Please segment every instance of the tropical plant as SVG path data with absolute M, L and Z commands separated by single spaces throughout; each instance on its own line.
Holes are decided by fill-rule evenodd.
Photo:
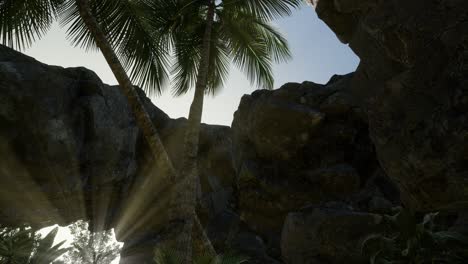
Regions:
M 49 264 L 68 251 L 68 248 L 63 248 L 65 241 L 59 243 L 54 246 L 54 241 L 58 231 L 58 227 L 55 228 L 48 233 L 45 237 L 41 238 L 34 229 L 21 227 L 16 229 L 10 228 L 3 228 L 0 232 L 0 264 Z
M 213 94 L 221 88 L 228 75 L 231 62 L 244 72 L 253 84 L 263 88 L 273 89 L 272 63 L 285 61 L 290 58 L 290 54 L 286 39 L 272 26 L 271 21 L 276 18 L 290 14 L 292 9 L 299 6 L 304 0 L 262 0 L 250 1 L 228 0 L 217 1 L 213 0 L 151 0 L 153 15 L 150 21 L 151 26 L 162 40 L 169 40 L 173 50 L 173 58 L 175 62 L 172 72 L 174 79 L 174 94 L 179 95 L 183 94 L 195 87 L 195 93 L 190 109 L 184 140 L 184 155 L 180 174 L 186 177 L 176 196 L 177 200 L 172 207 L 179 212 L 175 215 L 185 215 L 185 222 L 184 227 L 177 240 L 177 244 L 186 255 L 185 261 L 190 262 L 192 240 L 190 234 L 193 227 L 194 211 L 199 183 L 197 168 L 199 137 L 203 108 L 204 97 L 207 92 Z
M 109 264 L 119 256 L 121 247 L 115 240 L 111 230 L 96 232 L 89 231 L 87 222 L 83 221 L 78 221 L 68 227 L 73 237 L 72 247 L 64 256 L 65 263 L 99 264 Z
M 362 246 L 362 251 L 363 255 L 368 256 L 371 264 L 417 264 L 436 263 L 440 264 L 445 263 L 465 263 L 468 258 L 468 238 L 458 233 L 444 230 L 436 230 L 434 221 L 439 213 L 431 213 L 424 216 L 422 222 L 418 223 L 417 219 L 413 213 L 407 209 L 403 209 L 394 216 L 385 216 L 385 222 L 390 227 L 389 230 L 397 230 L 386 233 L 374 234 L 365 239 Z
M 239 255 L 231 254 L 220 254 L 215 256 L 209 255 L 205 255 L 196 257 L 193 263 L 196 264 L 239 264 L 246 263 L 248 259 Z M 184 260 L 184 256 L 178 255 L 177 251 L 171 250 L 163 250 L 159 249 L 161 250 L 157 250 L 154 258 L 155 264 L 185 264 Z
M 159 170 L 159 175 L 165 178 L 157 182 L 168 183 L 169 189 L 176 185 L 176 181 L 180 181 L 184 177 L 179 177 L 162 143 L 158 133 L 149 116 L 140 97 L 132 84 L 131 79 L 151 93 L 159 93 L 168 77 L 167 70 L 168 62 L 167 58 L 168 42 L 159 36 L 156 31 L 152 30 L 148 20 L 153 14 L 148 13 L 153 5 L 151 0 L 0 0 L 0 40 L 3 44 L 20 49 L 27 47 L 45 34 L 55 20 L 60 18 L 63 26 L 68 26 L 68 34 L 74 45 L 88 49 L 100 49 L 119 84 L 119 88 L 126 97 L 138 125 L 142 131 Z M 213 248 L 197 218 L 195 218 L 196 229 L 208 247 Z
M 165 47 L 156 45 L 154 38 L 147 30 L 144 13 L 146 1 L 118 0 L 1 0 L 0 5 L 0 39 L 3 44 L 20 49 L 30 46 L 34 41 L 42 37 L 48 30 L 53 22 L 59 17 L 62 21 L 62 25 L 68 26 L 68 33 L 74 45 L 90 49 L 100 49 L 120 85 L 122 92 L 127 98 L 135 116 L 137 122 L 150 146 L 151 150 L 158 161 L 162 161 L 163 166 L 167 166 L 167 155 L 160 141 L 158 134 L 128 76 L 126 70 L 130 70 L 132 79 L 151 92 L 159 92 L 167 77 L 166 68 L 167 64 Z

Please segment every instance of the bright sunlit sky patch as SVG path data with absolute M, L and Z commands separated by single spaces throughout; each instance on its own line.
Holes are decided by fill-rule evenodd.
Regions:
M 302 82 L 306 80 L 321 83 L 326 83 L 333 74 L 344 74 L 356 70 L 358 59 L 347 46 L 340 43 L 334 34 L 316 15 L 314 9 L 309 6 L 304 6 L 303 8 L 295 12 L 293 16 L 276 21 L 276 24 L 288 40 L 294 57 L 290 62 L 274 66 L 275 87 L 279 88 L 283 84 L 287 82 Z M 43 39 L 37 42 L 29 49 L 25 53 L 46 64 L 68 67 L 84 66 L 96 72 L 105 83 L 116 84 L 115 79 L 101 54 L 96 52 L 87 53 L 82 49 L 72 47 L 66 39 L 65 31 L 56 24 Z M 251 93 L 257 88 L 251 86 L 242 73 L 233 68 L 229 78 L 222 91 L 214 97 L 210 96 L 206 100 L 203 116 L 204 123 L 231 125 L 233 114 L 238 106 L 242 95 Z M 173 98 L 168 86 L 163 96 L 152 97 L 153 102 L 173 118 L 187 116 L 192 97 L 192 93 L 177 98 Z

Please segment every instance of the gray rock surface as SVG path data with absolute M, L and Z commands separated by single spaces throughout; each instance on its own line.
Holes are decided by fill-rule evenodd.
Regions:
M 91 220 L 97 228 L 115 228 L 118 240 L 125 242 L 121 263 L 142 263 L 152 258 L 153 248 L 167 231 L 163 217 L 166 203 L 167 184 L 158 181 L 158 173 L 144 140 L 132 117 L 125 100 L 116 87 L 103 84 L 94 73 L 83 68 L 64 68 L 45 65 L 19 53 L 0 46 L 0 92 L 2 104 L 0 114 L 0 143 L 3 159 L 0 165 L 3 184 L 6 188 L 0 188 L 0 206 L 1 224 L 8 225 L 27 223 L 37 226 L 45 226 L 56 223 L 64 225 L 80 219 Z M 307 82 L 300 84 L 290 83 L 275 91 L 257 91 L 251 96 L 245 96 L 236 114 L 232 129 L 223 126 L 203 125 L 200 140 L 201 201 L 197 211 L 219 250 L 234 248 L 251 257 L 251 263 L 273 263 L 281 258 L 280 242 L 283 223 L 288 214 L 307 205 L 329 201 L 342 201 L 367 210 L 371 199 L 376 196 L 391 200 L 379 186 L 369 183 L 380 170 L 369 137 L 364 115 L 349 92 L 349 85 L 352 75 L 334 77 L 326 86 Z M 182 119 L 171 119 L 159 109 L 140 91 L 146 107 L 176 167 L 180 164 L 182 150 L 181 140 L 186 122 Z M 224 219 L 232 219 L 232 227 L 218 228 Z M 231 217 L 223 218 L 227 211 Z
M 0 154 L 2 158 L 0 162 L 0 225 L 15 226 L 24 223 L 39 227 L 55 224 L 66 225 L 80 219 L 91 220 L 97 229 L 116 228 L 117 238 L 125 243 L 122 263 L 141 263 L 152 258 L 153 248 L 164 226 L 165 194 L 166 183 L 158 182 L 158 172 L 140 131 L 137 127 L 125 99 L 116 86 L 104 85 L 92 71 L 82 68 L 64 68 L 47 65 L 0 45 Z M 203 125 L 200 140 L 200 166 L 203 196 L 202 211 L 207 217 L 228 208 L 233 188 L 234 171 L 230 152 L 231 141 L 229 127 L 209 125 Z M 185 119 L 172 120 L 152 103 L 140 89 L 140 95 L 170 155 L 178 168 L 182 149 L 181 137 L 185 124 Z
M 360 246 L 366 237 L 374 232 L 378 232 L 381 228 L 382 217 L 379 215 L 354 211 L 345 204 L 340 204 L 334 203 L 317 207 L 309 207 L 297 212 L 290 213 L 287 217 L 283 228 L 281 244 L 283 259 L 287 264 L 313 264 L 330 263 L 334 264 L 349 263 L 366 263 L 361 254 Z
M 390 0 L 386 1 L 372 0 L 359 1 L 347 0 L 319 0 L 316 10 L 319 16 L 337 35 L 342 42 L 347 43 L 360 58 L 361 62 L 352 81 L 352 89 L 357 97 L 362 99 L 361 105 L 368 114 L 370 133 L 377 152 L 378 158 L 386 174 L 396 182 L 406 205 L 418 210 L 425 211 L 448 209 L 456 211 L 468 206 L 468 183 L 467 179 L 468 167 L 468 121 L 466 113 L 468 108 L 467 90 L 468 84 L 468 2 L 463 0 L 446 0 L 438 1 L 416 0 Z
M 238 175 L 237 183 L 239 214 L 249 227 L 263 235 L 268 241 L 275 241 L 278 237 L 286 215 L 305 206 L 330 201 L 346 201 L 352 203 L 358 203 L 371 197 L 359 196 L 369 179 L 375 174 L 379 167 L 363 113 L 350 92 L 350 84 L 353 74 L 343 76 L 334 76 L 327 85 L 321 85 L 309 82 L 287 84 L 277 90 L 271 91 L 262 90 L 243 97 L 238 110 L 235 114 L 232 126 L 234 163 Z
M 379 228 L 378 214 L 388 213 L 401 202 L 419 212 L 442 210 L 461 212 L 452 229 L 466 231 L 468 199 L 468 92 L 468 2 L 464 0 L 429 1 L 425 0 L 319 0 L 316 9 L 319 16 L 362 60 L 355 74 L 333 77 L 327 84 L 289 83 L 274 91 L 257 91 L 242 98 L 231 127 L 203 125 L 200 140 L 201 197 L 198 213 L 218 251 L 234 248 L 251 257 L 252 263 L 346 263 L 362 261 L 356 250 L 362 237 Z M 64 68 L 47 65 L 0 45 L 0 224 L 13 226 L 24 223 L 40 227 L 57 223 L 63 226 L 79 219 L 91 220 L 98 228 L 115 228 L 118 239 L 125 242 L 121 263 L 143 263 L 152 259 L 153 249 L 166 232 L 163 215 L 168 184 L 158 181 L 158 171 L 118 87 L 103 84 L 94 73 L 83 68 Z M 183 149 L 181 145 L 185 119 L 170 119 L 139 90 L 146 107 L 171 157 L 178 167 Z

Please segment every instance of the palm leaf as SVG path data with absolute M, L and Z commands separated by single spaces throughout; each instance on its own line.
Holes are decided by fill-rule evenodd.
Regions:
M 175 95 L 180 95 L 186 92 L 195 85 L 196 80 L 201 57 L 201 50 L 202 40 L 199 33 L 204 29 L 201 27 L 193 28 L 194 32 L 177 32 L 173 35 L 174 43 L 174 52 L 175 62 L 173 66 L 172 73 L 174 79 L 173 90 Z
M 115 50 L 125 69 L 130 72 L 130 77 L 133 82 L 142 87 L 149 93 L 160 93 L 164 85 L 168 78 L 167 70 L 169 63 L 167 58 L 168 54 L 168 46 L 167 41 L 162 40 L 151 27 L 149 16 L 150 6 L 147 1 L 141 0 L 90 0 L 91 11 Z M 93 37 L 84 22 L 80 16 L 77 6 L 72 0 L 61 7 L 61 26 L 68 26 L 68 37 L 74 46 L 79 46 L 88 50 L 98 50 Z
M 1 43 L 10 47 L 18 49 L 23 49 L 28 47 L 36 40 L 42 37 L 48 30 L 56 17 L 58 7 L 62 4 L 64 0 L 4 0 L 0 2 L 0 37 Z
M 231 59 L 230 58 L 230 51 L 227 43 L 222 37 L 222 35 L 220 23 L 216 23 L 213 25 L 212 40 L 213 38 L 210 53 L 210 57 L 208 77 L 207 86 L 206 92 L 215 95 L 224 85 L 227 80 L 229 73 Z
M 54 241 L 56 236 L 58 232 L 58 227 L 56 227 L 48 233 L 44 238 L 40 240 L 38 245 L 33 256 L 30 261 L 31 264 L 48 264 L 52 262 L 65 253 L 70 249 L 62 247 L 66 241 L 63 241 L 54 246 Z
M 240 12 L 236 13 L 232 12 L 224 12 L 221 17 L 223 21 L 222 26 L 223 37 L 227 42 L 233 62 L 238 67 L 245 73 L 253 85 L 269 89 L 273 88 L 274 83 L 272 73 L 272 59 L 269 52 L 269 48 L 266 41 L 259 34 L 251 20 L 240 14 Z
M 138 85 L 143 86 L 148 93 L 160 93 L 168 77 L 167 71 L 169 66 L 168 53 L 169 46 L 168 41 L 152 29 L 149 11 L 151 7 L 146 1 L 140 0 L 112 0 L 118 3 L 114 11 L 109 17 L 109 37 L 111 42 L 116 48 L 117 53 L 125 68 L 130 72 L 130 76 Z
M 267 19 L 274 19 L 280 17 L 287 16 L 291 15 L 293 9 L 300 7 L 304 0 L 251 0 L 247 1 L 241 0 L 223 0 L 223 7 L 228 8 L 235 9 L 250 13 L 255 15 L 255 16 Z

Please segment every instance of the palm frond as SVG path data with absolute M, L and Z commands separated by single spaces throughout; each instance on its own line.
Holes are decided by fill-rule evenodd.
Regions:
M 272 64 L 273 60 L 270 54 L 271 48 L 259 32 L 258 25 L 254 23 L 253 24 L 250 16 L 241 15 L 241 12 L 224 12 L 221 18 L 223 21 L 223 38 L 227 41 L 234 64 L 239 67 L 242 71 L 246 73 L 247 77 L 253 85 L 263 88 L 272 89 L 274 84 L 274 80 L 272 74 Z
M 45 237 L 39 240 L 38 245 L 33 256 L 31 257 L 30 263 L 37 264 L 47 264 L 51 263 L 70 249 L 62 247 L 65 241 L 63 241 L 54 246 L 53 244 L 58 232 L 58 227 L 56 227 L 48 233 Z
M 74 1 L 67 1 L 59 8 L 60 25 L 63 27 L 67 27 L 67 37 L 73 46 L 83 48 L 87 51 L 97 51 L 99 50 L 91 33 L 81 17 L 77 6 Z M 89 2 L 91 11 L 103 30 L 105 30 L 105 24 L 107 20 L 102 19 L 110 14 L 115 7 L 115 2 L 111 0 L 105 0 L 101 1 L 91 0 Z
M 158 34 L 152 27 L 151 22 L 150 6 L 147 1 L 141 0 L 112 0 L 119 3 L 113 13 L 107 18 L 109 19 L 108 34 L 111 42 L 116 49 L 118 55 L 126 69 L 130 72 L 130 76 L 138 85 L 143 87 L 149 94 L 161 92 L 165 83 L 168 79 L 168 73 L 169 62 L 168 58 L 169 52 L 169 46 L 168 39 Z
M 223 4 L 222 4 L 224 8 L 234 9 L 253 14 L 258 17 L 271 20 L 277 18 L 291 15 L 293 9 L 300 7 L 304 1 L 302 0 L 251 0 L 247 1 L 243 0 L 223 0 Z
M 212 39 L 212 43 L 210 53 L 210 57 L 209 68 L 206 93 L 214 95 L 222 88 L 227 80 L 229 74 L 231 58 L 230 60 L 230 51 L 227 43 L 222 37 L 222 35 L 220 23 L 215 23 L 213 26 Z
M 272 58 L 274 62 L 279 63 L 286 62 L 292 58 L 288 43 L 285 37 L 275 28 L 269 23 L 264 21 L 260 19 L 252 19 L 252 23 L 255 23 L 256 27 L 253 28 L 257 30 L 259 35 L 261 35 L 266 44 L 268 48 L 268 52 Z
M 47 32 L 57 15 L 57 9 L 63 4 L 64 0 L 4 0 L 0 2 L 0 40 L 2 44 L 21 50 L 30 46 L 35 40 L 39 39 Z
M 130 72 L 130 77 L 133 82 L 142 87 L 149 93 L 160 93 L 164 85 L 168 78 L 167 69 L 169 64 L 168 55 L 168 45 L 164 38 L 163 40 L 152 27 L 149 18 L 150 5 L 144 0 L 90 0 L 90 5 L 93 15 L 108 38 L 125 69 Z M 68 1 L 61 9 L 61 26 L 68 26 L 67 32 L 70 40 L 75 46 L 79 46 L 88 50 L 97 50 L 97 47 L 91 34 L 80 16 L 77 6 L 73 1 Z
M 175 62 L 173 66 L 172 73 L 174 79 L 173 90 L 173 94 L 177 96 L 184 94 L 194 86 L 196 81 L 199 66 L 201 58 L 201 39 L 198 34 L 194 34 L 188 35 L 179 34 L 175 36 L 174 47 L 174 52 Z
M 66 252 L 68 248 L 62 248 L 64 241 L 55 245 L 55 247 L 53 244 L 59 228 L 55 228 L 51 231 L 43 238 L 41 238 L 37 235 L 36 230 L 29 228 L 20 228 L 18 229 L 6 229 L 6 232 L 2 231 L 0 237 L 0 258 L 5 260 L 9 263 L 28 264 L 47 264 L 51 263 Z
M 192 4 L 187 0 L 158 0 L 153 2 L 153 13 L 152 26 L 157 30 L 157 34 L 165 37 L 170 42 L 174 60 L 171 71 L 171 74 L 174 80 L 173 85 L 173 95 L 178 96 L 184 94 L 195 85 L 202 52 L 202 37 L 205 30 L 205 26 L 201 14 L 201 6 L 197 4 Z
M 279 1 L 275 0 L 254 0 L 250 1 L 224 0 L 217 6 L 215 20 L 213 25 L 208 76 L 206 89 L 207 93 L 214 94 L 222 87 L 229 73 L 230 60 L 245 73 L 252 84 L 262 88 L 273 88 L 272 64 L 286 61 L 292 57 L 286 40 L 270 23 L 271 19 L 280 16 L 289 15 L 292 9 L 298 7 L 302 1 L 298 0 Z M 152 10 L 151 25 L 159 35 L 163 35 L 172 48 L 174 61 L 171 73 L 174 80 L 173 87 L 173 93 L 177 96 L 184 94 L 195 85 L 202 52 L 202 39 L 205 29 L 205 16 L 207 1 L 179 0 L 151 0 Z

